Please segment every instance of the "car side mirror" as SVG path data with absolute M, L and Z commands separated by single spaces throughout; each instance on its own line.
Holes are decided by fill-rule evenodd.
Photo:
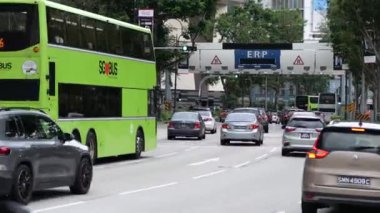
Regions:
M 73 135 L 69 133 L 63 133 L 60 137 L 59 139 L 64 142 L 73 140 L 74 139 L 75 139 Z

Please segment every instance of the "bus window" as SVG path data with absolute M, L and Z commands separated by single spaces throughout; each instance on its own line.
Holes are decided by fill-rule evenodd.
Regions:
M 121 36 L 120 27 L 116 25 L 112 24 L 108 24 L 106 29 L 108 42 L 109 48 L 109 52 L 112 54 L 122 55 L 122 51 Z
M 95 24 L 96 24 L 95 20 L 83 17 L 81 17 L 81 46 L 83 49 L 94 50 L 95 48 L 96 43 L 95 32 Z
M 107 43 L 107 39 L 105 31 L 105 23 L 100 21 L 96 21 L 96 34 L 95 32 L 96 38 L 96 50 L 102 52 L 108 52 Z
M 37 6 L 28 4 L 2 4 L 2 7 L 0 9 L 0 51 L 12 51 L 21 50 L 29 47 L 38 43 L 39 43 L 39 36 L 38 13 Z
M 64 44 L 65 36 L 64 20 L 63 16 L 63 12 L 60 11 L 52 8 L 47 8 L 48 24 L 48 42 L 52 44 L 57 44 L 62 45 Z
M 81 35 L 80 34 L 79 15 L 68 13 L 66 13 L 65 23 L 66 31 L 66 35 L 67 41 L 66 43 L 68 46 L 80 48 L 80 37 L 77 35 Z

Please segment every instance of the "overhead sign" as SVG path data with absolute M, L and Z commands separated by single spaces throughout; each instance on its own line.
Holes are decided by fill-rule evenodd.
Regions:
M 281 55 L 281 62 L 282 72 L 285 74 L 300 74 L 307 73 L 312 74 L 314 73 L 315 65 L 315 51 L 309 50 L 282 50 Z
M 293 65 L 304 65 L 304 63 L 301 57 L 300 56 L 299 54 L 293 63 Z
M 216 55 L 211 62 L 212 65 L 221 65 L 222 63 L 218 57 L 217 55 Z
M 244 69 L 274 69 L 272 68 L 280 69 L 280 62 L 281 50 L 248 50 L 236 49 L 235 52 L 235 69 L 243 68 Z
M 192 54 L 191 57 L 189 65 L 193 65 L 197 66 L 197 61 L 200 61 L 200 64 L 199 71 L 203 72 L 207 71 L 208 72 L 215 72 L 226 73 L 234 71 L 234 50 L 199 50 Z
M 153 31 L 154 21 L 154 10 L 150 9 L 142 9 L 138 10 L 138 17 L 139 25 L 143 27 L 147 28 L 151 30 L 151 32 Z

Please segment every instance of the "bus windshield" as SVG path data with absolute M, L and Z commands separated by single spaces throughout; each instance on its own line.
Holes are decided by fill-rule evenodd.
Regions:
M 15 51 L 24 49 L 36 44 L 39 43 L 39 35 L 38 16 L 37 5 L 27 4 L 3 4 L 0 8 L 0 51 Z
M 336 100 L 335 98 L 335 94 L 321 94 L 319 99 L 319 103 L 322 104 L 335 104 Z
M 296 96 L 295 103 L 296 101 L 296 107 L 300 109 L 307 110 L 308 100 L 308 96 Z

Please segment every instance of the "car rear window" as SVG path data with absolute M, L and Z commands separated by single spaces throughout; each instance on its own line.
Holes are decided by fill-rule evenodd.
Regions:
M 198 111 L 198 113 L 202 116 L 206 116 L 211 117 L 212 115 L 210 111 Z
M 323 132 L 320 139 L 318 143 L 318 148 L 328 151 L 353 151 L 374 152 L 380 152 L 380 131 L 376 130 L 365 130 L 364 132 L 354 131 L 350 129 L 335 129 L 333 130 L 327 130 Z
M 198 115 L 197 113 L 187 112 L 178 112 L 180 113 L 176 113 L 172 116 L 172 120 L 196 120 L 198 119 Z
M 255 114 L 247 113 L 232 113 L 228 115 L 226 119 L 226 122 L 252 122 L 256 121 L 256 117 Z
M 321 120 L 320 119 L 312 118 L 293 118 L 292 121 L 291 119 L 287 125 L 287 126 L 299 128 L 323 128 L 324 126 Z

